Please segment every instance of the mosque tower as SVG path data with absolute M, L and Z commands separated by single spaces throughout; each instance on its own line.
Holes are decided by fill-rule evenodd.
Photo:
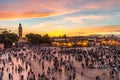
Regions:
M 22 38 L 22 27 L 21 23 L 19 23 L 18 32 L 19 40 L 23 39 Z

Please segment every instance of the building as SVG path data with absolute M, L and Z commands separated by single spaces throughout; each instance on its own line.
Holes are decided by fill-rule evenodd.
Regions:
M 21 23 L 19 23 L 18 32 L 19 40 L 23 39 L 22 38 L 22 27 Z

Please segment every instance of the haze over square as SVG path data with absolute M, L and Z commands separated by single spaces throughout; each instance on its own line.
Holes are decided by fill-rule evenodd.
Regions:
M 27 34 L 28 33 L 38 33 L 43 35 L 44 34 L 48 34 L 51 36 L 57 36 L 65 34 L 69 36 L 83 35 L 98 34 L 115 34 L 120 35 L 120 0 L 43 0 L 0 0 L 0 27 L 9 29 L 17 33 L 17 30 L 19 22 L 23 25 L 23 29 L 24 29 L 23 35 Z

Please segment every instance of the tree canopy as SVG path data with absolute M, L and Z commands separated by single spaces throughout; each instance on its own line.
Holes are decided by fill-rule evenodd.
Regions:
M 11 32 L 6 30 L 2 30 L 0 36 L 0 43 L 4 43 L 5 47 L 11 47 L 13 43 L 18 41 L 18 37 L 17 34 Z
M 30 34 L 26 34 L 26 37 L 28 41 L 32 44 L 43 44 L 41 43 L 50 44 L 51 43 L 50 36 L 49 38 L 48 34 L 43 35 L 45 36 L 38 35 L 40 34 L 28 33 Z

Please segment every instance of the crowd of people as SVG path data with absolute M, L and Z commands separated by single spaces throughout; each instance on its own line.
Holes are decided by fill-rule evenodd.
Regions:
M 118 49 L 110 47 L 108 48 L 99 47 L 83 48 L 78 47 L 76 48 L 57 47 L 47 46 L 37 46 L 29 47 L 31 46 L 27 46 L 20 48 L 21 47 L 15 48 L 17 47 L 7 49 L 2 51 L 0 55 L 0 80 L 106 80 L 119 80 L 120 72 L 120 50 L 118 47 Z M 96 72 L 95 75 L 91 75 L 91 74 L 95 72 L 93 70 Z M 39 69 L 35 68 L 37 65 Z M 90 71 L 89 75 L 88 72 L 88 71 Z M 86 79 L 81 79 L 84 78 Z
M 25 75 L 29 70 L 29 64 L 25 62 L 25 55 L 24 57 L 23 53 L 19 53 L 20 51 L 20 49 L 10 48 L 11 49 L 6 49 L 1 52 L 0 55 L 0 80 L 23 80 L 25 76 Z

